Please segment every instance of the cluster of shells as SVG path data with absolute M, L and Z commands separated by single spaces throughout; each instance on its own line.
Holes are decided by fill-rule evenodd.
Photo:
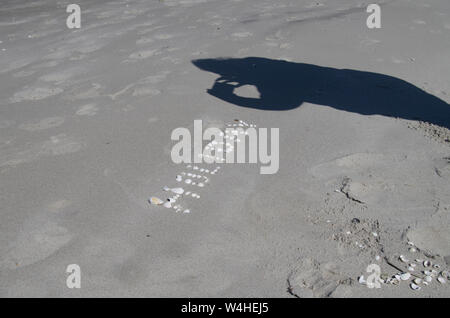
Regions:
M 190 197 L 198 200 L 201 196 L 195 191 L 207 186 L 210 181 L 211 176 L 216 175 L 221 168 L 217 165 L 214 169 L 208 168 L 204 168 L 197 165 L 187 164 L 185 170 L 176 175 L 175 181 L 190 187 L 195 187 L 197 190 L 186 190 L 182 187 L 176 187 L 172 188 L 165 185 L 162 189 L 171 195 L 164 200 L 160 199 L 159 197 L 153 196 L 148 199 L 148 201 L 151 205 L 162 206 L 166 208 L 175 210 L 176 212 L 191 213 L 190 209 L 182 206 L 179 202 L 183 197 Z M 224 146 L 225 150 L 221 150 L 226 153 L 234 151 L 234 147 L 232 144 L 235 140 L 238 144 L 240 141 L 239 136 L 248 134 L 242 129 L 237 128 L 253 128 L 257 125 L 249 124 L 241 120 L 235 119 L 235 123 L 225 125 L 228 127 L 226 134 L 221 133 L 221 134 L 227 142 L 218 142 L 214 140 L 208 143 L 205 147 L 205 149 L 221 149 L 216 145 Z M 215 162 L 223 162 L 224 158 L 217 157 Z
M 400 272 L 390 277 L 387 273 L 380 276 L 380 282 L 385 284 L 398 285 L 402 282 L 407 282 L 412 290 L 418 291 L 423 287 L 428 286 L 434 282 L 436 282 L 442 285 L 446 284 L 450 277 L 449 271 L 442 269 L 440 264 L 436 263 L 432 260 L 419 257 L 418 258 L 412 257 L 410 258 L 404 255 L 399 255 L 398 260 L 401 265 L 397 268 L 404 267 L 406 271 Z M 420 250 L 415 246 L 413 242 L 408 242 L 408 250 L 413 257 Z M 366 283 L 364 276 L 360 276 L 358 281 L 362 284 Z

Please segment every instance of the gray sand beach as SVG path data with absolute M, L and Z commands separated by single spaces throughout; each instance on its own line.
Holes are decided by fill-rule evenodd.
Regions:
M 4 0 L 0 5 L 0 297 L 450 297 L 450 198 L 450 1 L 385 0 L 380 3 L 382 28 L 370 30 L 366 25 L 368 0 L 231 0 L 128 0 L 98 1 L 76 0 L 81 8 L 81 28 L 69 29 L 66 24 L 68 1 L 36 0 Z M 180 187 L 177 175 L 195 174 L 192 165 L 173 163 L 171 132 L 180 126 L 192 130 L 195 120 L 202 120 L 204 127 L 224 128 L 240 121 L 260 127 L 279 128 L 279 170 L 273 174 L 260 174 L 260 164 L 198 164 L 198 171 L 217 169 L 203 186 L 182 183 L 185 192 L 177 197 L 182 210 L 149 203 L 149 197 L 168 199 L 167 188 Z M 66 268 L 76 263 L 81 270 L 81 288 L 68 288 Z M 378 265 L 381 288 L 368 288 L 368 265 Z

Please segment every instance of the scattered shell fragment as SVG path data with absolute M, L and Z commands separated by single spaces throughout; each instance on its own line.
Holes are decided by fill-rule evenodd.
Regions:
M 441 276 L 440 275 L 437 279 L 439 283 L 444 284 L 446 283 L 446 281 L 444 277 Z
M 413 290 L 420 290 L 421 288 L 421 287 L 414 283 L 411 283 L 410 286 Z
M 411 278 L 411 274 L 409 273 L 404 273 L 400 275 L 400 279 L 404 281 L 409 280 Z
M 441 276 L 442 276 L 447 279 L 449 279 L 450 277 L 450 273 L 447 271 L 443 271 L 441 272 Z
M 417 249 L 413 247 L 412 247 L 408 250 L 412 253 L 418 252 L 417 251 Z
M 171 202 L 167 201 L 166 204 L 165 202 L 163 206 L 166 208 L 171 208 L 172 206 Z
M 426 267 L 430 267 L 432 264 L 432 262 L 428 260 L 426 260 L 423 262 L 423 266 Z
M 411 246 L 415 246 L 416 245 L 412 242 L 410 241 L 409 240 L 407 244 Z
M 399 258 L 399 260 L 405 263 L 408 263 L 409 261 L 404 255 L 400 255 Z
M 182 180 L 182 176 L 181 175 L 177 175 L 176 177 L 176 181 L 179 182 L 183 181 Z
M 156 197 L 151 197 L 149 200 L 149 202 L 153 205 L 160 205 L 164 203 L 164 201 Z
M 173 188 L 171 189 L 170 190 L 170 191 L 176 194 L 180 194 L 180 195 L 184 193 L 184 189 L 182 188 Z
M 187 214 L 191 212 L 190 211 L 189 209 L 185 209 L 185 210 L 182 212 Z
M 400 280 L 394 277 L 394 278 L 391 279 L 391 284 L 395 285 L 399 285 L 400 281 Z
M 361 284 L 366 284 L 366 281 L 363 275 L 358 278 L 358 282 Z

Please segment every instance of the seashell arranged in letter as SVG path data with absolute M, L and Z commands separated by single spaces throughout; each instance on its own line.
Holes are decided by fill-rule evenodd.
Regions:
M 147 201 L 153 205 L 160 205 L 164 203 L 165 202 L 160 199 L 156 197 L 152 197 Z

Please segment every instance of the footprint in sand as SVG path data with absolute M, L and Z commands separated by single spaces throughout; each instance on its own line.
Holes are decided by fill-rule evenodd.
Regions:
M 290 294 L 300 298 L 309 298 L 313 297 L 317 298 L 330 297 L 341 297 L 343 293 L 346 296 L 350 296 L 351 292 L 351 286 L 352 280 L 341 273 L 338 267 L 333 263 L 321 264 L 313 259 L 305 258 L 291 272 L 288 277 L 288 291 Z
M 19 128 L 25 130 L 33 132 L 36 131 L 57 127 L 63 124 L 65 120 L 64 119 L 63 117 L 49 117 L 36 122 L 32 122 L 26 123 L 19 125 Z
M 25 101 L 41 100 L 51 96 L 54 96 L 59 94 L 63 92 L 63 89 L 55 87 L 31 87 L 15 93 L 13 97 L 10 98 L 10 101 L 14 103 Z
M 0 261 L 0 269 L 16 269 L 36 263 L 50 257 L 71 240 L 72 236 L 66 228 L 61 226 L 54 222 L 49 221 L 42 224 L 33 222 L 24 225 L 18 236 L 11 244 L 9 249 L 5 254 Z
M 97 108 L 95 104 L 89 104 L 82 106 L 76 111 L 76 115 L 83 116 L 92 116 L 96 115 L 98 111 L 98 106 Z

